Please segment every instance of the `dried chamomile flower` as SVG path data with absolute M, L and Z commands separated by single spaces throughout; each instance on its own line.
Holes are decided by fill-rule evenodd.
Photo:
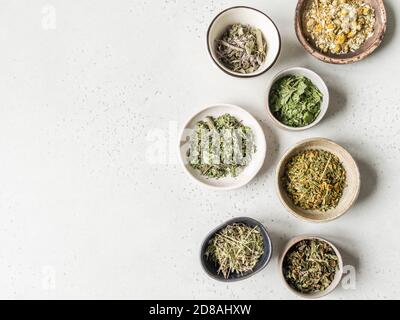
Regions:
M 376 18 L 374 9 L 369 5 L 359 0 L 314 0 L 311 5 L 306 11 L 304 17 L 307 30 L 315 44 L 322 52 L 329 52 L 335 54 L 344 54 L 358 50 L 363 44 L 368 39 L 373 35 Z

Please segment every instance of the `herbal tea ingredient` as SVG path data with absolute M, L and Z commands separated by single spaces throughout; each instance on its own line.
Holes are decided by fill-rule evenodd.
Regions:
M 284 258 L 283 267 L 283 271 L 285 278 L 291 287 L 302 293 L 312 293 L 324 291 L 330 286 L 333 281 L 337 271 L 339 271 L 338 258 L 333 248 L 328 243 L 315 239 L 310 240 L 304 240 L 296 244 L 288 253 Z
M 240 275 L 253 270 L 260 258 L 264 252 L 264 246 L 263 237 L 258 227 L 251 227 L 241 223 L 238 223 L 229 225 L 218 232 L 215 235 L 211 240 L 205 254 L 207 258 L 215 262 L 218 267 L 218 274 L 222 273 L 225 279 L 228 279 L 231 274 L 235 273 Z
M 265 61 L 267 46 L 261 31 L 248 25 L 234 24 L 225 32 L 221 39 L 216 41 L 216 51 L 219 59 L 224 66 L 233 71 L 245 74 L 251 73 L 257 71 L 263 62 Z
M 351 51 L 357 51 L 365 41 L 373 35 L 375 20 L 375 13 L 373 8 L 360 0 L 313 0 L 311 5 L 305 13 L 305 21 L 307 30 L 318 48 L 323 52 L 329 52 L 335 54 L 345 54 Z
M 215 118 L 207 116 L 204 120 L 197 123 L 195 131 L 191 138 L 191 146 L 187 154 L 190 166 L 199 171 L 201 175 L 211 178 L 220 179 L 228 176 L 235 177 L 246 167 L 251 160 L 252 155 L 255 151 L 255 146 L 253 143 L 253 133 L 251 129 L 243 124 L 230 114 L 225 114 Z
M 290 75 L 280 79 L 272 86 L 269 98 L 270 108 L 275 117 L 282 123 L 288 126 L 295 127 L 303 127 L 308 125 L 315 121 L 319 114 L 323 96 L 319 89 L 306 77 L 297 75 Z
M 325 212 L 336 207 L 341 199 L 346 183 L 346 172 L 338 157 L 332 153 L 322 150 L 306 150 L 296 155 L 289 160 L 285 167 L 285 172 L 283 178 L 283 184 L 289 197 L 295 205 L 306 210 L 317 210 Z

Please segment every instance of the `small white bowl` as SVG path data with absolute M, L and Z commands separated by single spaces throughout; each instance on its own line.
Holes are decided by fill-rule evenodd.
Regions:
M 279 56 L 281 48 L 281 39 L 278 29 L 272 20 L 264 13 L 254 8 L 243 6 L 236 6 L 225 10 L 220 13 L 214 18 L 209 27 L 207 34 L 207 48 L 212 59 L 219 68 L 228 74 L 237 77 L 246 78 L 258 76 L 264 73 L 272 67 L 277 60 Z M 252 73 L 244 74 L 233 71 L 223 65 L 218 58 L 216 52 L 216 40 L 219 40 L 231 25 L 238 23 L 254 27 L 260 29 L 267 44 L 267 50 L 266 59 L 259 69 Z
M 237 106 L 228 104 L 216 104 L 205 108 L 191 117 L 189 119 L 184 126 L 180 136 L 179 145 L 179 157 L 185 172 L 193 179 L 202 185 L 213 189 L 224 190 L 231 190 L 240 188 L 247 184 L 257 175 L 263 164 L 266 156 L 267 146 L 265 136 L 262 128 L 256 119 L 247 111 Z M 256 152 L 254 153 L 250 162 L 237 177 L 227 177 L 219 179 L 208 178 L 202 175 L 190 166 L 187 160 L 187 152 L 190 147 L 190 137 L 198 122 L 205 119 L 208 116 L 217 117 L 227 113 L 240 120 L 246 126 L 250 127 L 254 135 L 254 141 L 256 148 Z
M 303 236 L 298 236 L 292 239 L 286 244 L 282 253 L 279 258 L 279 265 L 281 276 L 286 286 L 290 291 L 299 296 L 303 298 L 310 299 L 317 299 L 325 296 L 333 292 L 340 283 L 343 275 L 343 260 L 340 252 L 336 246 L 331 242 L 323 238 L 317 236 L 309 235 L 301 235 Z M 284 261 L 286 256 L 290 250 L 294 245 L 304 240 L 318 240 L 326 243 L 331 246 L 335 253 L 338 258 L 338 265 L 339 269 L 336 273 L 334 279 L 330 285 L 327 289 L 321 292 L 311 293 L 302 293 L 291 287 L 287 281 L 285 277 L 283 268 L 284 266 Z
M 313 71 L 302 67 L 293 67 L 281 71 L 270 81 L 267 87 L 267 111 L 274 124 L 281 128 L 292 131 L 300 131 L 308 129 L 315 126 L 322 120 L 326 113 L 328 109 L 329 103 L 329 91 L 323 79 L 317 74 Z M 320 107 L 321 111 L 317 118 L 310 125 L 302 127 L 294 127 L 288 126 L 279 121 L 273 114 L 270 107 L 269 100 L 271 89 L 274 83 L 280 79 L 290 75 L 297 75 L 304 76 L 307 78 L 319 89 L 323 96 L 323 99 Z

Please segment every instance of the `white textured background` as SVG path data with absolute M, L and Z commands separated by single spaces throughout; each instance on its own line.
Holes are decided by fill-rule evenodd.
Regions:
M 356 290 L 337 289 L 329 298 L 400 298 L 400 213 L 399 209 L 400 113 L 400 42 L 399 27 L 400 5 L 397 0 L 386 1 L 389 22 L 387 36 L 382 46 L 369 58 L 359 63 L 346 66 L 328 65 L 313 59 L 298 43 L 293 28 L 295 0 L 226 1 L 182 0 L 148 1 L 130 0 L 109 1 L 101 0 L 64 1 L 1 0 L 0 8 L 0 298 L 204 298 L 249 299 L 294 298 L 278 277 L 277 256 L 285 242 L 293 236 L 304 233 L 316 233 L 335 241 L 343 252 L 347 263 L 357 267 Z M 207 191 L 189 180 L 175 159 L 177 125 L 181 126 L 187 117 L 204 106 L 216 102 L 227 102 L 245 107 L 264 124 L 269 150 L 264 169 L 246 188 L 230 192 Z M 282 153 L 299 139 L 321 136 L 333 139 L 347 148 L 359 162 L 362 176 L 361 196 L 355 207 L 340 220 L 322 225 L 313 225 L 296 220 L 279 204 L 274 187 L 274 169 Z M 206 30 L 211 19 L 222 9 L 237 4 L 251 5 L 266 12 L 276 23 L 281 32 L 283 45 L 281 57 L 273 69 L 257 79 L 246 80 L 229 77 L 216 68 L 208 57 L 205 45 Z M 199 265 L 199 246 L 207 232 L 230 217 L 248 215 L 262 221 L 271 232 L 275 255 L 266 269 L 249 280 L 229 285 L 213 281 L 204 274 Z M 332 102 L 327 116 L 319 126 L 303 133 L 288 133 L 274 127 L 266 116 L 264 89 L 268 80 L 278 71 L 286 66 L 307 66 L 323 76 L 331 90 Z M 151 163 L 146 155 L 154 144 L 148 138 L 157 137 L 163 132 L 168 135 L 164 149 L 167 156 L 163 163 Z

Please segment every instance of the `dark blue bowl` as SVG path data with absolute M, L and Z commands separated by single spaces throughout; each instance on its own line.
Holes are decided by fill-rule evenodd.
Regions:
M 250 277 L 259 272 L 266 267 L 270 260 L 272 255 L 272 244 L 270 238 L 266 229 L 261 223 L 251 218 L 245 217 L 241 217 L 239 218 L 235 218 L 228 221 L 211 231 L 203 242 L 201 248 L 200 257 L 202 266 L 206 273 L 212 278 L 219 281 L 228 282 L 232 282 L 246 279 Z M 234 224 L 235 223 L 242 223 L 251 227 L 258 226 L 260 230 L 263 237 L 264 243 L 264 253 L 252 271 L 247 272 L 243 274 L 235 274 L 237 273 L 230 274 L 228 279 L 225 279 L 223 275 L 218 273 L 218 267 L 215 262 L 209 259 L 205 255 L 206 251 L 210 241 L 217 232 L 224 228 L 228 225 Z

